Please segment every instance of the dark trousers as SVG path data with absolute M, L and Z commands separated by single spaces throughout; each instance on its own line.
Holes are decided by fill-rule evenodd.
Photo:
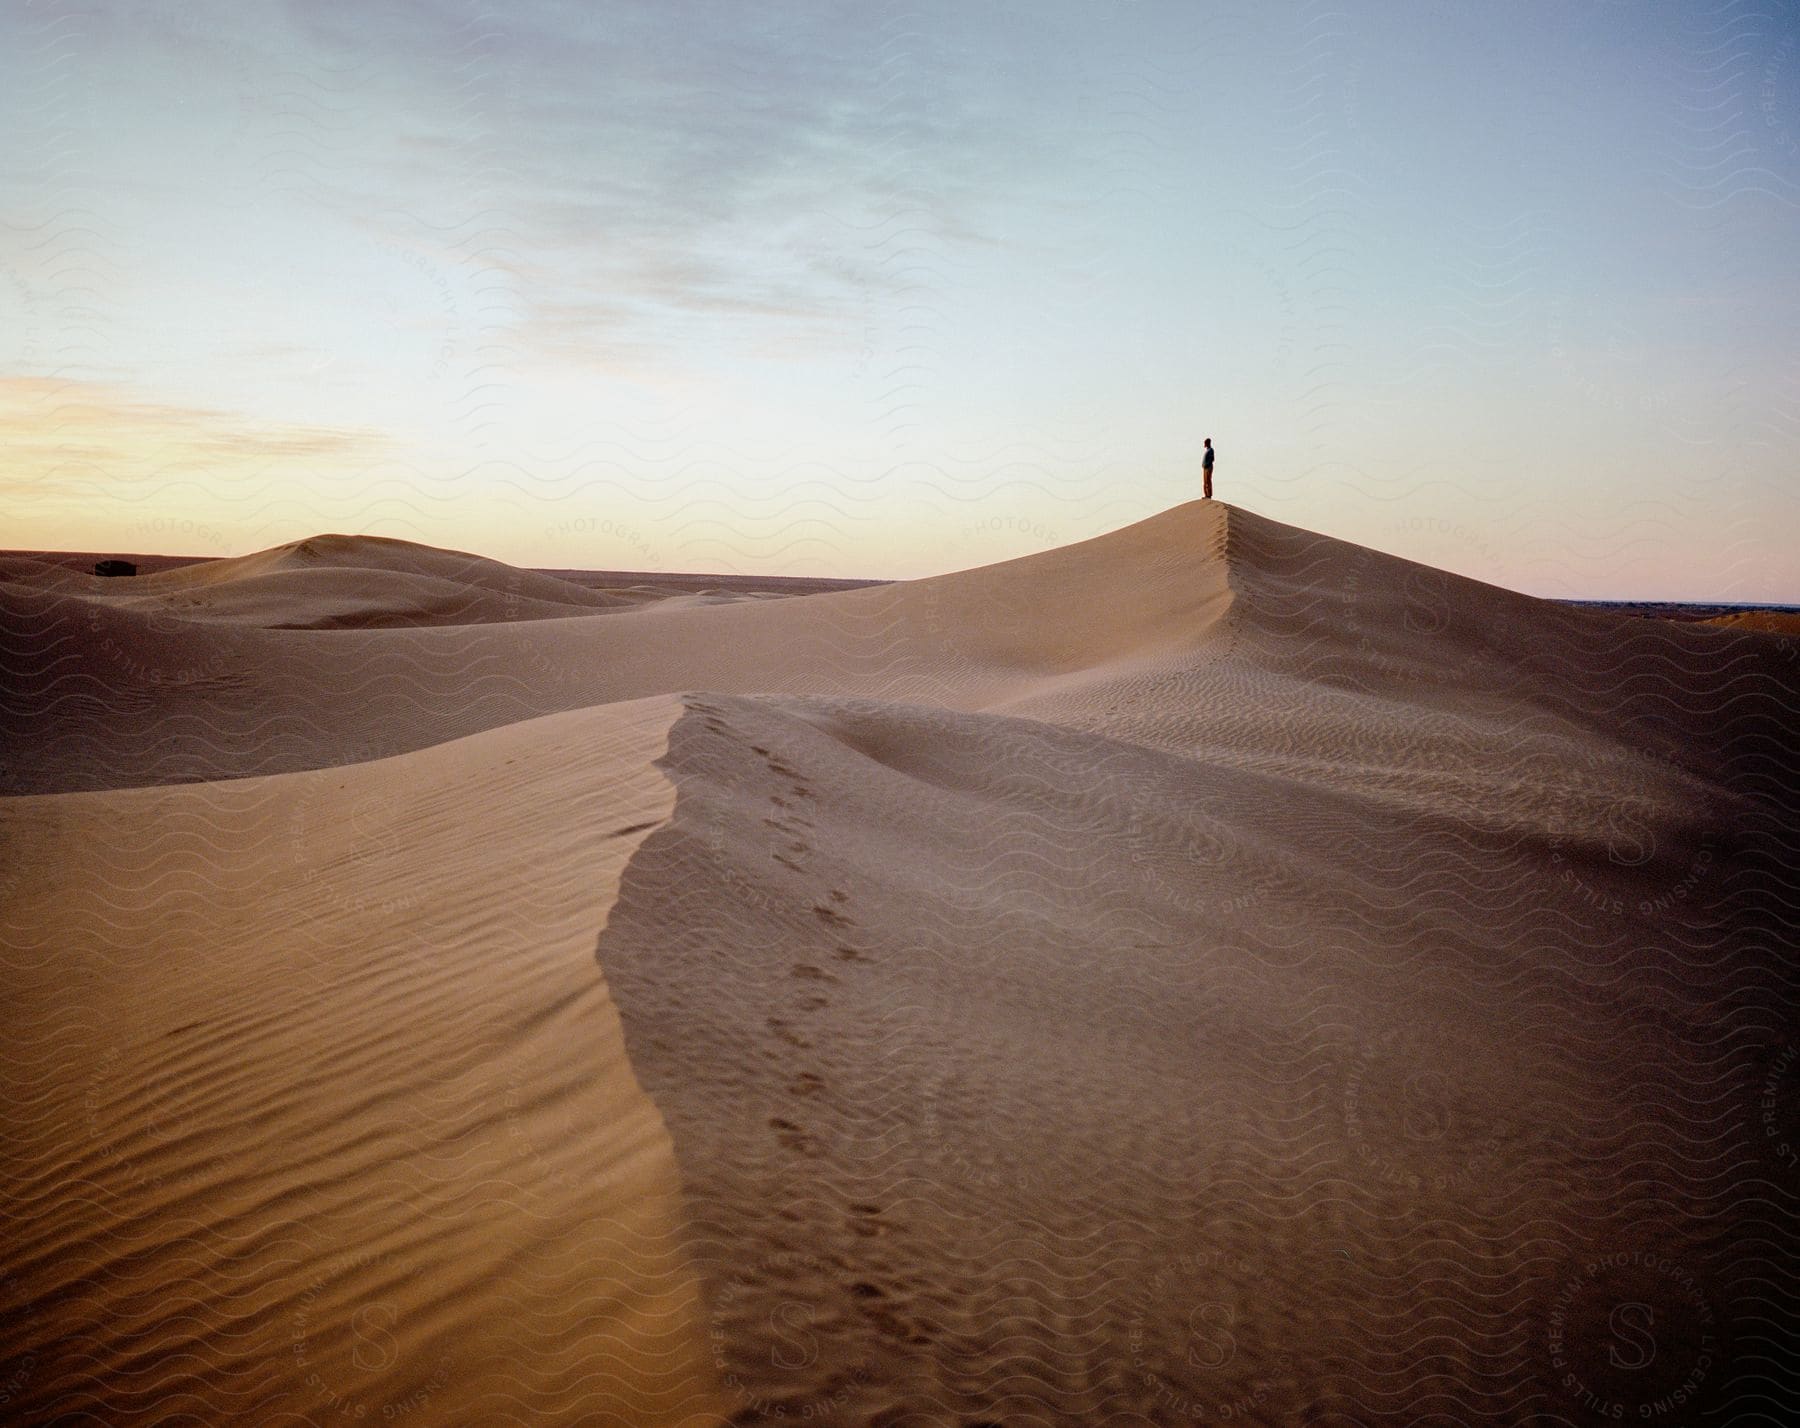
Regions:
M 1213 495 L 1212 482 L 1213 471 L 1211 465 L 1205 465 L 1203 469 L 1203 499 L 1212 499 Z

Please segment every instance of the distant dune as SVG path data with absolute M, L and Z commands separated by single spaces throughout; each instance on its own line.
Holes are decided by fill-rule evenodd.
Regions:
M 1792 636 L 1800 634 L 1800 611 L 1767 609 L 1763 610 L 1747 610 L 1711 617 L 1707 622 L 1720 627 Z
M 1210 503 L 1192 503 L 1091 541 L 946 577 L 813 593 L 584 583 L 400 542 L 335 536 L 120 581 L 14 556 L 0 570 L 0 926 L 5 932 L 6 1155 L 0 1162 L 0 1401 L 18 1421 L 322 1423 L 1535 1423 L 1739 1421 L 1767 1411 L 1794 1327 L 1799 1066 L 1793 1032 L 1800 657 L 1781 634 L 1601 614 L 1529 598 Z

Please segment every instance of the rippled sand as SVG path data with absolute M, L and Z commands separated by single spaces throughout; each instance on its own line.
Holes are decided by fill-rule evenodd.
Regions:
M 1682 1422 L 1767 1411 L 1792 1329 L 1800 1065 L 1791 1024 L 1799 646 L 1777 633 L 1628 619 L 1544 603 L 1204 502 L 1077 546 L 931 580 L 796 596 L 570 581 L 398 542 L 338 537 L 119 581 L 14 558 L 0 572 L 6 1155 L 0 1159 L 0 1406 L 20 1421 L 596 1423 Z

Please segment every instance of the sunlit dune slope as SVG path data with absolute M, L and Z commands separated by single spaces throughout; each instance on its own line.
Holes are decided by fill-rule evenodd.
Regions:
M 666 1130 L 634 1077 L 592 948 L 631 850 L 670 813 L 673 791 L 652 766 L 680 706 L 655 699 L 520 725 L 381 763 L 270 779 L 0 802 L 0 836 L 8 851 L 5 1032 L 6 1140 L 0 1206 L 7 1229 L 0 1316 L 6 1323 L 9 1421 L 503 1422 L 547 1413 L 562 1422 L 709 1422 L 716 1402 L 697 1286 L 677 1238 L 679 1189 Z

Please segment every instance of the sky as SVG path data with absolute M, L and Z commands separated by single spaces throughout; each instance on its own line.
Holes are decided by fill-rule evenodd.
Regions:
M 909 577 L 985 563 L 1097 535 L 1198 495 L 1201 438 L 1215 440 L 1217 495 L 1277 519 L 1537 595 L 1800 602 L 1800 1 L 1375 0 L 961 0 L 933 3 L 653 0 L 12 0 L 0 16 L 0 547 L 228 555 L 332 530 L 395 536 L 543 567 Z

